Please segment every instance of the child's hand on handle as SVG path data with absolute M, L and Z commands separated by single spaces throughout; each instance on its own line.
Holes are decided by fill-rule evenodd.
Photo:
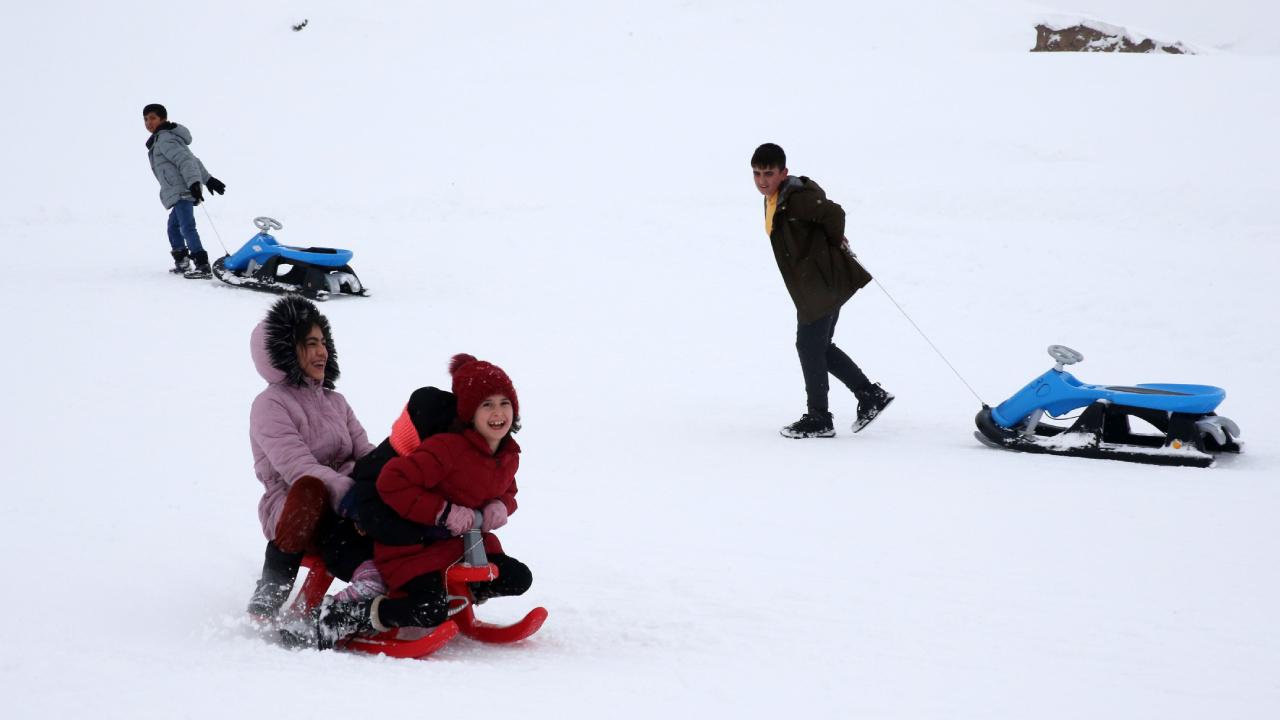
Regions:
M 487 503 L 483 509 L 483 515 L 482 532 L 490 532 L 505 525 L 508 520 L 508 512 L 505 504 L 498 500 L 494 500 Z
M 444 524 L 453 536 L 460 536 L 464 534 L 472 528 L 474 524 L 475 511 L 468 507 L 457 504 L 452 504 L 448 510 L 447 514 L 444 519 Z

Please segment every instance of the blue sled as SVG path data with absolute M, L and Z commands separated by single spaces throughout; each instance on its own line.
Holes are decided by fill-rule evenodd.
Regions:
M 1058 363 L 994 409 L 984 405 L 975 419 L 979 432 L 974 434 L 985 444 L 1019 451 L 1111 459 L 1153 464 L 1207 467 L 1219 452 L 1240 453 L 1239 427 L 1230 419 L 1216 415 L 1214 411 L 1226 396 L 1222 388 L 1204 385 L 1155 383 L 1126 386 L 1084 384 L 1063 367 L 1084 360 L 1081 354 L 1062 345 L 1051 345 L 1048 353 Z M 1079 408 L 1085 408 L 1068 428 L 1040 422 L 1045 415 L 1060 416 Z M 1143 420 L 1162 434 L 1136 434 L 1131 427 L 1131 417 Z
M 317 300 L 326 300 L 330 295 L 345 294 L 364 296 L 369 294 L 349 264 L 353 254 L 351 250 L 312 247 L 302 248 L 281 245 L 268 231 L 282 229 L 281 223 L 271 217 L 256 217 L 253 222 L 260 230 L 236 252 L 215 261 L 212 266 L 214 276 L 230 285 L 278 293 L 299 293 Z

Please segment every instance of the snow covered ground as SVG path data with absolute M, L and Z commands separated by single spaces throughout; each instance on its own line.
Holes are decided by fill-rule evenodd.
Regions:
M 0 688 L 7 717 L 197 718 L 433 715 L 664 717 L 1125 718 L 1273 718 L 1280 712 L 1275 387 L 1279 176 L 1276 10 L 1254 2 L 1213 3 L 1100 0 L 1061 7 L 997 0 L 895 4 L 717 2 L 261 3 L 46 3 L 9 7 L 0 33 L 6 146 L 0 182 L 0 234 L 7 249 L 3 433 L 10 469 L 0 541 L 11 559 L 0 630 Z M 141 106 L 159 101 L 195 134 L 194 150 L 230 189 L 196 214 L 212 255 L 244 242 L 256 214 L 279 217 L 285 243 L 349 246 L 374 297 L 327 303 L 344 373 L 340 386 L 374 439 L 383 437 L 413 387 L 447 383 L 446 358 L 463 350 L 505 366 L 519 388 L 524 416 L 521 508 L 501 537 L 536 574 L 528 596 L 485 604 L 482 615 L 504 621 L 539 603 L 552 613 L 543 631 L 521 647 L 482 647 L 460 640 L 423 663 L 279 649 L 256 639 L 239 621 L 263 551 L 247 435 L 248 405 L 262 384 L 249 363 L 246 338 L 272 297 L 168 276 L 162 212 L 145 159 Z M 1228 389 L 1221 411 L 1243 427 L 1246 453 L 1203 471 L 994 452 L 972 439 L 976 400 L 897 311 L 884 290 L 923 328 L 986 403 L 997 403 L 1050 365 L 1044 346 L 1065 343 L 1086 354 L 1076 374 L 1090 382 L 1203 382 Z M 849 211 L 849 240 L 878 279 L 843 311 L 836 340 L 900 399 L 874 427 L 852 436 L 853 398 L 833 390 L 838 439 L 788 442 L 775 433 L 804 409 L 791 309 L 767 246 L 747 158 L 763 140 L 785 146 L 793 173 L 813 176 Z M 1216 52 L 1194 57 L 1030 54 L 1036 20 L 1048 13 L 1077 13 Z

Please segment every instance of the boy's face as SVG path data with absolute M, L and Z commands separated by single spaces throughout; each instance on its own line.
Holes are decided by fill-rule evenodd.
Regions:
M 164 120 L 154 113 L 148 113 L 144 115 L 144 123 L 148 132 L 154 133 L 159 126 L 165 122 Z
M 763 196 L 770 197 L 777 193 L 781 184 L 788 176 L 787 168 L 778 168 L 774 167 L 764 168 L 752 166 L 754 181 L 757 188 Z

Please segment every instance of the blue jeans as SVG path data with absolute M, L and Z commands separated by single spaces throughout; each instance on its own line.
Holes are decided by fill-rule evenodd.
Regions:
M 194 205 L 191 200 L 180 199 L 170 212 L 168 220 L 167 230 L 172 250 L 177 251 L 186 247 L 190 253 L 194 254 L 203 250 L 194 219 Z

